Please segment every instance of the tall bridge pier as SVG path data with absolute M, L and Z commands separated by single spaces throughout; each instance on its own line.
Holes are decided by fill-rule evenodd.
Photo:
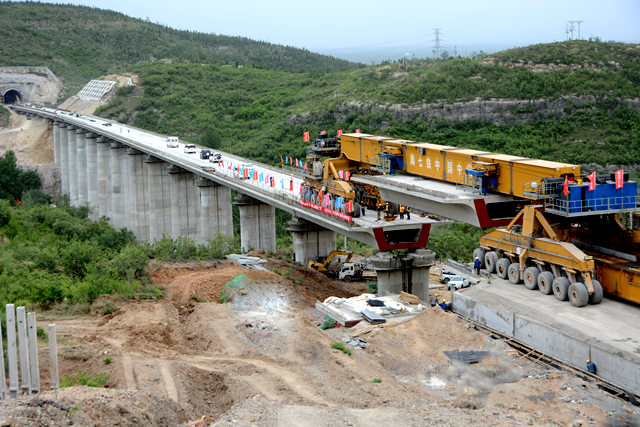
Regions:
M 185 236 L 202 243 L 214 238 L 219 234 L 233 236 L 231 189 L 112 139 L 66 123 L 54 121 L 54 159 L 61 169 L 62 192 L 68 194 L 72 206 L 90 206 L 92 219 L 107 217 L 112 225 L 131 229 L 140 241 L 156 241 L 167 235 L 174 238 Z M 259 249 L 275 251 L 275 214 L 272 205 L 241 202 L 241 227 L 244 245 Z

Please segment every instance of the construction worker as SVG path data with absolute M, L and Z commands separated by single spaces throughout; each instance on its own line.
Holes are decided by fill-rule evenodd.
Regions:
M 447 311 L 451 308 L 451 304 L 449 303 L 447 303 L 446 299 L 443 299 L 441 303 L 439 304 L 441 308 L 445 311 Z
M 430 295 L 429 300 L 430 306 L 433 307 L 439 304 L 438 298 L 439 296 L 440 295 L 436 293 L 435 295 Z
M 597 374 L 597 369 L 596 364 L 589 360 L 586 361 L 587 365 L 587 368 L 588 372 L 593 374 Z
M 408 205 L 406 208 L 406 212 L 407 220 L 410 220 L 410 215 L 411 209 Z
M 401 220 L 404 219 L 405 209 L 404 205 L 400 205 L 399 210 L 399 216 Z
M 475 257 L 474 264 L 474 269 L 477 275 L 480 275 L 480 271 L 481 265 L 482 264 L 479 258 L 480 257 Z
M 378 202 L 376 204 L 377 216 L 377 220 L 380 220 L 381 218 L 382 205 Z

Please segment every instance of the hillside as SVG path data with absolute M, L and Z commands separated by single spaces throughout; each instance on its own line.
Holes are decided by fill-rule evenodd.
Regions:
M 278 162 L 281 154 L 304 156 L 303 132 L 309 130 L 314 134 L 324 129 L 333 134 L 337 129 L 352 131 L 358 128 L 366 132 L 546 159 L 555 159 L 574 163 L 606 165 L 640 165 L 640 70 L 640 48 L 634 45 L 580 41 L 535 46 L 507 51 L 480 59 L 416 60 L 406 64 L 390 63 L 353 70 L 328 73 L 312 72 L 304 73 L 219 66 L 197 66 L 187 63 L 150 63 L 134 66 L 130 70 L 140 75 L 142 84 L 129 93 L 123 93 L 98 114 L 164 133 L 177 133 L 189 139 L 267 162 Z
M 178 30 L 127 16 L 116 12 L 81 6 L 51 4 L 31 2 L 0 2 L 0 49 L 3 65 L 46 65 L 62 80 L 68 96 L 74 93 L 89 80 L 137 64 L 164 58 L 180 59 L 201 63 L 230 64 L 295 72 L 314 70 L 325 71 L 350 69 L 359 65 L 328 56 L 312 53 L 306 50 L 250 40 L 242 37 L 232 37 Z

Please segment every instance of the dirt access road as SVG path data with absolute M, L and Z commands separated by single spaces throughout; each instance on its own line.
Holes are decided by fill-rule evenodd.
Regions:
M 412 320 L 363 336 L 369 345 L 365 350 L 354 351 L 352 357 L 330 346 L 353 331 L 339 328 L 324 331 L 319 328 L 322 319 L 313 308 L 316 301 L 332 295 L 347 296 L 363 290 L 364 284 L 349 284 L 347 289 L 320 274 L 271 257 L 267 267 L 288 273 L 287 279 L 280 274 L 243 269 L 227 262 L 177 265 L 154 265 L 153 282 L 166 288 L 164 300 L 117 302 L 120 309 L 104 317 L 105 298 L 94 305 L 92 315 L 73 317 L 50 313 L 40 315 L 40 325 L 55 321 L 60 339 L 60 369 L 62 374 L 79 370 L 109 373 L 108 388 L 73 387 L 0 402 L 0 420 L 5 425 L 187 425 L 296 426 L 443 425 L 631 425 L 638 420 L 637 409 L 568 374 L 550 370 L 516 354 L 503 343 L 491 340 L 454 316 L 437 308 L 428 309 Z M 452 364 L 441 351 L 458 349 L 489 350 L 490 357 L 475 365 Z M 222 305 L 216 302 L 223 285 L 242 273 L 250 279 L 244 287 L 231 292 L 231 301 Z M 48 387 L 46 343 L 41 343 L 40 355 L 45 391 Z

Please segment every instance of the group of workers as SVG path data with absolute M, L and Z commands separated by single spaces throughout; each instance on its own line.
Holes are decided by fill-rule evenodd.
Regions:
M 377 213 L 377 220 L 381 220 L 381 213 L 384 209 L 385 216 L 393 215 L 393 205 L 388 202 L 384 204 L 379 203 L 376 207 Z M 402 220 L 406 214 L 408 220 L 410 220 L 411 207 L 403 205 L 400 205 L 398 209 L 399 218 Z
M 439 301 L 439 294 L 437 293 L 434 295 L 430 295 L 429 298 L 429 303 L 431 307 L 438 306 L 444 310 L 445 311 L 449 311 L 451 308 L 451 302 L 447 302 L 446 298 L 441 301 Z

